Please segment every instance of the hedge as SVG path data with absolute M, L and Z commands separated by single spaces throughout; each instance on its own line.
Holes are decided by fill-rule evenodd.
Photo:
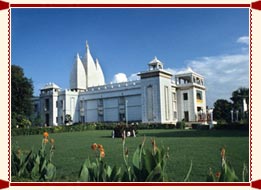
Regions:
M 14 128 L 10 131 L 12 136 L 25 135 L 36 135 L 41 134 L 46 131 L 46 132 L 51 133 L 73 132 L 78 131 L 97 130 L 114 130 L 115 127 L 119 125 L 124 125 L 126 124 L 112 123 L 89 123 L 81 124 L 77 123 L 72 125 L 66 126 L 61 126 L 45 127 L 41 127 L 21 128 Z M 172 129 L 176 128 L 176 125 L 172 124 L 160 124 L 140 123 L 135 123 L 134 126 L 138 129 Z M 129 125 L 133 125 L 133 124 L 129 124 Z
M 233 123 L 229 123 L 231 124 L 220 124 L 214 125 L 214 129 L 219 130 L 249 130 L 249 124 Z

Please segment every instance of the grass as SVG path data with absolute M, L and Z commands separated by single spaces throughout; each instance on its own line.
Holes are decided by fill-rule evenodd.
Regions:
M 151 149 L 150 138 L 155 137 L 158 146 L 170 147 L 170 157 L 167 166 L 167 171 L 169 176 L 172 181 L 183 181 L 192 160 L 193 164 L 190 180 L 195 182 L 206 181 L 206 176 L 211 166 L 214 173 L 220 170 L 220 148 L 226 146 L 226 157 L 231 163 L 240 179 L 241 179 L 243 164 L 249 165 L 249 135 L 247 131 L 205 131 L 183 130 L 159 130 L 139 130 L 139 135 L 135 138 L 131 137 L 126 139 L 126 145 L 129 150 L 130 159 L 137 146 L 142 142 L 144 136 L 146 136 L 146 146 Z M 93 142 L 104 145 L 106 155 L 104 159 L 110 166 L 119 165 L 123 165 L 122 150 L 122 142 L 121 138 L 112 139 L 110 135 L 111 131 L 104 130 L 100 131 L 95 130 L 91 131 L 50 134 L 50 137 L 55 139 L 56 148 L 54 158 L 54 162 L 57 167 L 57 181 L 77 181 L 80 168 L 85 159 L 89 157 L 92 158 L 95 156 L 90 147 Z M 22 150 L 28 151 L 32 148 L 37 151 L 41 145 L 42 135 L 34 135 L 30 136 L 20 136 L 12 137 L 12 143 L 16 143 L 20 146 Z

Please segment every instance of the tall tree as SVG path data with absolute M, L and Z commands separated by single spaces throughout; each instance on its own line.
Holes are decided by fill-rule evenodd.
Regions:
M 21 67 L 16 65 L 12 65 L 11 68 L 11 109 L 12 123 L 12 127 L 14 127 L 14 123 L 18 124 L 22 122 L 22 123 L 26 123 L 24 119 L 28 119 L 31 115 L 33 110 L 32 96 L 33 98 L 33 86 L 32 79 L 28 79 L 28 78 L 24 76 L 24 72 L 22 68 Z
M 224 99 L 219 99 L 214 103 L 214 107 L 213 114 L 214 120 L 220 121 L 224 121 L 229 122 L 231 121 L 231 117 L 232 103 Z
M 246 101 L 246 104 L 249 105 L 249 88 L 242 87 L 232 92 L 232 97 L 230 98 L 233 102 L 233 108 L 242 112 L 243 108 L 243 99 L 247 100 Z
M 237 113 L 238 120 L 243 120 L 248 121 L 248 114 L 249 96 L 249 88 L 242 87 L 232 92 L 232 97 L 230 98 L 233 102 L 233 108 Z M 244 105 L 245 104 L 247 105 Z

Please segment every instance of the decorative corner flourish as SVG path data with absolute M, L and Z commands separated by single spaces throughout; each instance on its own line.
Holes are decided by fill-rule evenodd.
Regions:
M 9 187 L 10 183 L 9 181 L 5 181 L 0 179 L 0 189 L 4 189 Z
M 2 10 L 9 9 L 9 2 L 2 1 L 0 0 L 0 12 Z
M 251 7 L 252 9 L 261 10 L 261 0 L 254 2 L 251 3 Z
M 257 181 L 252 181 L 251 183 L 251 187 L 257 189 L 261 189 L 261 180 L 255 180 Z

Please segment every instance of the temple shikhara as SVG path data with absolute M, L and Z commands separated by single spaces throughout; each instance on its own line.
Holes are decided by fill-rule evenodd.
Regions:
M 76 55 L 75 61 L 72 66 L 70 77 L 70 88 L 63 90 L 54 83 L 47 83 L 40 91 L 40 96 L 34 99 L 35 112 L 41 117 L 44 122 L 45 126 L 50 126 L 63 125 L 65 122 L 65 116 L 70 115 L 73 123 L 102 122 L 127 122 L 160 123 L 175 123 L 182 120 L 189 122 L 202 121 L 206 116 L 206 96 L 204 82 L 204 77 L 196 73 L 192 70 L 187 70 L 186 72 L 177 74 L 174 76 L 169 72 L 165 70 L 162 62 L 156 57 L 148 63 L 148 70 L 139 72 L 139 80 L 117 83 L 112 83 L 106 84 L 102 68 L 98 60 L 92 57 L 89 45 L 86 42 L 86 50 L 85 55 L 81 58 L 79 54 Z

